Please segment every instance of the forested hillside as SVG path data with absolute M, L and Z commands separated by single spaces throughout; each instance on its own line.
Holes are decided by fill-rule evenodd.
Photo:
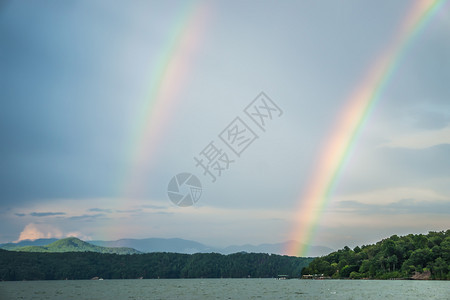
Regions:
M 378 279 L 401 278 L 409 278 L 414 275 L 425 274 L 429 274 L 425 278 L 430 277 L 430 279 L 450 279 L 450 230 L 438 232 L 430 232 L 426 235 L 419 234 L 415 235 L 411 234 L 406 236 L 400 237 L 394 235 L 375 244 L 359 247 L 355 247 L 353 250 L 347 247 L 322 257 L 314 259 L 309 266 L 302 271 L 303 275 L 310 274 L 321 274 L 335 278 L 374 278 Z
M 12 251 L 31 252 L 96 252 L 103 253 L 126 254 L 139 254 L 140 252 L 134 249 L 125 247 L 104 247 L 90 244 L 79 239 L 74 237 L 71 237 L 59 240 L 44 246 L 27 246 L 21 247 L 11 248 Z
M 31 253 L 0 250 L 0 280 L 44 280 L 67 279 L 90 279 L 94 277 L 100 277 L 107 279 L 160 278 L 232 278 L 255 277 L 269 278 L 284 274 L 294 277 L 300 277 L 302 269 L 311 262 L 313 258 L 302 258 L 276 255 L 249 253 L 239 253 L 228 255 L 212 253 L 199 254 L 153 253 L 134 255 L 127 255 L 105 254 L 89 252 L 47 253 Z

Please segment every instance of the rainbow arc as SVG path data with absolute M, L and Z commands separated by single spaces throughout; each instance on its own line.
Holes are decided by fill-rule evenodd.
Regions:
M 299 242 L 293 244 L 286 250 L 290 255 L 303 256 L 308 256 L 308 247 L 313 240 L 321 215 L 329 203 L 333 190 L 363 128 L 370 116 L 372 111 L 396 70 L 401 62 L 402 58 L 415 39 L 429 22 L 443 6 L 446 0 L 416 0 L 402 23 L 396 35 L 383 54 L 379 57 L 368 71 L 366 76 L 346 102 L 329 137 L 319 157 L 314 173 L 306 191 L 299 198 L 300 207 L 296 217 L 297 222 L 291 235 L 291 239 Z

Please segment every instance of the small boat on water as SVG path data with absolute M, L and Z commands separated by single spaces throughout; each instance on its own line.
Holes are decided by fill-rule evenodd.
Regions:
M 92 280 L 105 280 L 103 278 L 96 276 L 92 278 L 90 279 Z

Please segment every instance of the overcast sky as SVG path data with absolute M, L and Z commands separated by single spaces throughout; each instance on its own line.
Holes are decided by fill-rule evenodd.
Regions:
M 112 240 L 121 238 L 176 237 L 195 240 L 212 246 L 271 243 L 296 239 L 291 234 L 301 199 L 337 118 L 361 79 L 389 44 L 415 1 L 210 1 L 206 2 L 158 1 L 9 1 L 0 7 L 0 243 L 29 238 L 77 236 L 83 239 Z M 371 243 L 394 234 L 420 233 L 450 229 L 450 3 L 445 3 L 414 39 L 398 63 L 398 67 L 382 93 L 339 177 L 327 207 L 320 215 L 314 244 L 337 248 Z M 174 175 L 183 172 L 193 173 L 202 183 L 202 196 L 193 207 L 179 207 L 170 202 L 167 192 L 168 183 Z M 238 157 L 218 137 L 237 116 L 252 130 L 257 137 Z M 214 182 L 194 160 L 212 141 L 233 161 Z M 243 110 L 263 91 L 280 109 L 262 130 Z M 159 102 L 160 110 L 147 111 L 148 104 Z M 172 96 L 164 97 L 152 96 L 155 90 Z

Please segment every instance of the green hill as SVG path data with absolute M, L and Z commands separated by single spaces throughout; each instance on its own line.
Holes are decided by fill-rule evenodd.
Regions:
M 401 278 L 424 279 L 450 279 L 450 230 L 438 232 L 430 232 L 426 235 L 421 234 L 415 235 L 411 234 L 406 236 L 400 237 L 394 235 L 375 244 L 359 247 L 355 247 L 353 250 L 348 247 L 330 254 L 313 260 L 310 265 L 302 270 L 302 275 L 312 275 L 335 278 L 349 278 L 356 279 L 363 278 L 380 279 Z
M 28 252 L 96 252 L 100 253 L 121 254 L 137 254 L 142 253 L 132 248 L 118 247 L 105 247 L 93 245 L 74 237 L 71 237 L 59 240 L 47 245 L 43 246 L 26 246 L 12 249 L 13 251 Z
M 23 240 L 18 242 L 12 243 L 10 243 L 0 244 L 0 248 L 2 249 L 9 250 L 13 250 L 20 247 L 29 246 L 44 246 L 54 242 L 58 240 L 59 239 L 53 238 L 41 238 L 43 239 L 29 240 Z

